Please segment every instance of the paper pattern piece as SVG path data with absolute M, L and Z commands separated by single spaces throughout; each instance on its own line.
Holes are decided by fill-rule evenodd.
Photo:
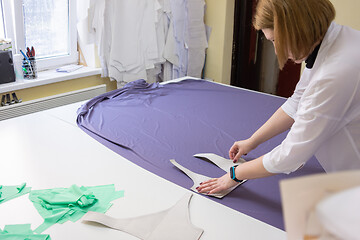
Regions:
M 26 183 L 22 183 L 24 184 L 13 186 L 6 186 L 0 185 L 0 204 L 15 198 L 21 196 L 30 192 L 31 188 L 32 187 L 26 187 Z
M 203 158 L 207 159 L 212 162 L 220 168 L 224 170 L 225 172 L 229 172 L 230 168 L 231 167 L 235 165 L 241 164 L 246 161 L 243 159 L 240 160 L 239 163 L 234 164 L 233 162 L 229 160 L 212 153 L 206 153 L 202 154 L 195 154 L 194 157 Z M 195 189 L 203 182 L 212 179 L 212 178 L 196 173 L 195 173 L 184 167 L 178 163 L 173 159 L 169 161 L 175 166 L 185 173 L 189 178 L 191 178 L 194 184 L 193 185 L 190 189 L 194 191 L 195 192 L 200 193 Z M 248 180 L 244 180 L 233 187 L 231 188 L 218 193 L 213 194 L 209 194 L 201 193 L 201 194 L 218 198 L 222 198 L 232 191 L 233 190 L 238 186 L 242 184 Z
M 40 215 L 44 218 L 44 222 L 33 231 L 37 233 L 41 233 L 55 223 L 59 223 L 61 224 L 69 220 L 74 222 L 80 219 L 86 212 L 91 211 L 105 213 L 112 205 L 111 201 L 124 196 L 124 191 L 115 191 L 114 185 L 108 185 L 89 187 L 80 187 L 73 185 L 69 188 L 60 188 L 40 190 L 34 190 L 30 193 L 29 198 L 33 203 Z
M 5 226 L 3 232 L 0 228 L 0 239 L 3 240 L 51 240 L 50 235 L 46 234 L 34 234 L 34 233 L 31 229 L 31 228 L 30 224 L 19 224 L 17 225 L 7 225 Z
M 191 224 L 190 220 L 188 207 L 192 194 L 188 193 L 183 197 L 172 207 L 166 210 L 151 214 L 133 218 L 123 219 L 119 219 L 113 218 L 104 214 L 93 212 L 89 212 L 83 217 L 83 221 L 88 222 L 96 222 L 111 228 L 129 233 L 130 234 L 144 240 L 170 240 L 168 239 L 177 240 L 196 240 L 200 238 L 203 232 L 203 229 L 198 228 Z
M 234 162 L 230 160 L 217 155 L 212 153 L 199 153 L 192 156 L 203 159 L 206 159 L 210 161 L 226 172 L 230 172 L 229 171 L 232 166 L 239 165 L 245 162 L 247 162 L 242 158 L 240 158 L 237 163 L 232 163 Z

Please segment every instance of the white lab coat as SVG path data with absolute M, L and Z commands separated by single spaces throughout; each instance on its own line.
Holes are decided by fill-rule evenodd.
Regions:
M 264 155 L 263 164 L 266 170 L 273 173 L 289 173 L 296 170 L 315 154 L 316 157 L 326 172 L 355 169 L 360 169 L 360 41 L 360 32 L 350 28 L 332 23 L 323 40 L 314 65 L 312 69 L 305 69 L 293 95 L 283 104 L 282 109 L 295 120 L 286 138 L 282 143 L 270 152 Z

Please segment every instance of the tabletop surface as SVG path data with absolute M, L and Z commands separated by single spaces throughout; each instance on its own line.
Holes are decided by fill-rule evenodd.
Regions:
M 107 215 L 118 218 L 134 217 L 157 212 L 171 207 L 185 194 L 190 191 L 153 174 L 136 165 L 102 145 L 78 128 L 76 124 L 76 111 L 82 103 L 72 104 L 0 122 L 0 155 L 1 163 L 0 185 L 16 185 L 26 182 L 33 190 L 63 187 L 69 187 L 73 184 L 87 186 L 92 186 L 108 184 L 115 184 L 116 190 L 125 190 L 125 197 L 113 201 L 114 205 L 107 211 Z M 200 239 L 286 239 L 285 232 L 253 218 L 194 193 L 190 202 L 189 209 L 191 222 L 196 226 L 205 230 Z M 50 234 L 52 239 L 139 239 L 126 233 L 114 230 L 97 225 L 84 224 L 80 220 L 74 223 L 70 222 L 55 225 L 46 230 L 43 234 Z M 44 221 L 29 200 L 27 194 L 0 205 L 0 229 L 9 224 L 20 224 L 31 223 L 33 230 Z

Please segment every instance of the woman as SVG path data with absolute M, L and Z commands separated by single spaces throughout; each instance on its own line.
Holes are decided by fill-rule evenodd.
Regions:
M 282 173 L 289 173 L 295 171 L 303 166 L 307 160 L 315 154 L 326 172 L 354 169 L 360 169 L 360 32 L 334 23 L 335 11 L 330 1 L 326 0 L 259 0 L 253 24 L 257 30 L 262 30 L 266 38 L 273 42 L 280 68 L 290 59 L 297 63 L 306 62 L 306 67 L 296 88 L 293 95 L 278 109 L 269 120 L 248 139 L 235 142 L 229 152 L 229 156 L 235 163 L 242 156 L 254 149 L 260 144 L 290 128 L 288 135 L 282 143 L 270 152 L 258 158 L 240 165 L 224 176 L 204 182 L 197 188 L 200 193 L 215 193 L 231 187 L 237 184 L 236 180 L 260 178 Z

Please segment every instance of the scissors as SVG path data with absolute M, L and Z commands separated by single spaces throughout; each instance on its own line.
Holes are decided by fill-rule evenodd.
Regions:
M 29 47 L 27 47 L 27 53 L 26 53 L 28 57 L 35 57 L 35 50 L 33 46 L 31 47 L 31 51 Z

